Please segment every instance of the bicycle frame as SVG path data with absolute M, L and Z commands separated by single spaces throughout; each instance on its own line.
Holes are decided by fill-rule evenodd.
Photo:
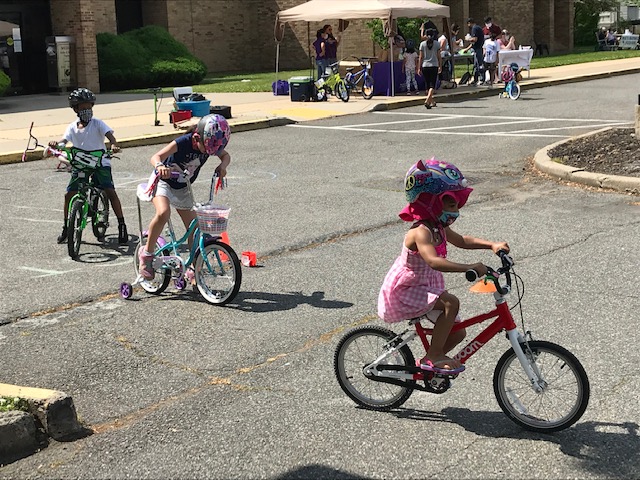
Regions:
M 197 250 L 204 251 L 205 243 L 207 237 L 218 238 L 217 236 L 208 234 L 201 234 L 196 217 L 190 223 L 184 235 L 177 240 L 171 217 L 169 217 L 167 224 L 171 241 L 161 246 L 154 251 L 154 257 L 158 258 L 162 258 L 161 252 L 170 249 L 174 257 L 180 258 L 184 268 L 188 267 L 193 263 Z M 193 241 L 186 261 L 182 260 L 178 252 L 178 248 L 182 245 L 188 242 L 188 238 L 193 234 Z M 144 236 L 142 221 L 142 217 L 140 199 L 137 202 L 139 226 L 141 234 L 140 239 Z M 213 270 L 207 256 L 203 254 L 203 260 L 210 274 Z M 216 258 L 221 269 L 224 273 L 224 263 L 216 250 Z M 193 194 L 190 182 L 187 180 L 187 187 L 193 203 Z M 211 201 L 214 187 L 212 183 L 210 194 L 210 201 Z
M 532 366 L 527 360 L 521 345 L 525 340 L 517 328 L 503 293 L 495 292 L 496 308 L 488 312 L 470 318 L 455 324 L 451 331 L 458 331 L 467 327 L 481 323 L 494 318 L 496 319 L 462 348 L 454 357 L 463 364 L 483 347 L 486 343 L 503 330 L 507 331 L 507 336 L 519 361 L 536 392 L 542 392 L 546 385 L 536 365 Z M 418 336 L 427 352 L 430 346 L 427 336 L 433 333 L 433 328 L 424 328 L 420 322 L 427 317 L 423 316 L 410 320 L 410 325 L 415 325 L 415 331 L 406 330 L 394 338 L 390 343 L 393 348 L 383 354 L 373 362 L 364 368 L 364 372 L 374 377 L 384 377 L 402 380 L 423 380 L 425 373 L 420 367 L 401 367 L 393 365 L 378 365 L 386 358 Z
M 368 70 L 366 66 L 357 72 L 353 73 L 352 72 L 351 81 L 347 83 L 347 86 L 351 88 L 355 87 L 361 82 L 363 82 L 365 77 L 369 75 Z

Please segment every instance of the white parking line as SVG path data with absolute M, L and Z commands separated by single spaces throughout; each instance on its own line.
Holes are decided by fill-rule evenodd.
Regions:
M 390 111 L 385 112 L 372 112 L 378 115 L 414 117 L 406 120 L 395 120 L 387 122 L 375 122 L 336 126 L 326 126 L 302 124 L 288 125 L 295 128 L 310 128 L 336 130 L 380 133 L 439 134 L 483 136 L 565 138 L 570 136 L 566 130 L 575 129 L 591 130 L 596 126 L 602 127 L 611 126 L 630 125 L 630 122 L 622 122 L 618 120 L 557 118 L 510 116 L 495 116 L 464 114 L 405 112 Z M 544 125 L 539 128 L 522 129 L 503 131 L 495 131 L 495 127 L 503 125 L 514 126 L 527 123 L 540 123 Z M 428 123 L 435 120 L 439 121 L 439 126 L 433 127 L 426 125 L 422 128 L 394 130 L 388 127 L 420 123 Z M 471 120 L 473 119 L 491 120 L 486 123 L 460 122 L 460 120 Z M 489 131 L 465 131 L 469 129 L 485 129 Z M 556 121 L 563 124 L 556 126 L 548 126 Z M 449 125 L 441 125 L 449 120 L 453 123 Z M 458 133 L 454 130 L 466 130 Z M 541 132 L 558 132 L 557 134 Z M 386 127 L 388 128 L 371 128 L 373 127 Z M 569 125 L 576 122 L 578 125 Z
M 509 132 L 512 133 L 525 133 L 532 132 L 537 131 L 535 132 L 554 130 L 576 129 L 581 128 L 585 128 L 585 125 L 576 125 L 574 126 L 568 126 L 554 127 L 535 129 L 524 130 L 520 130 Z M 605 126 L 611 126 L 626 125 L 631 126 L 631 122 L 620 122 L 616 123 L 611 123 Z
M 536 119 L 540 121 L 551 121 L 574 122 L 608 123 L 613 122 L 617 122 L 620 120 L 602 119 L 587 119 L 581 118 L 577 119 L 571 118 L 559 118 L 537 117 L 528 117 L 494 116 L 490 117 L 494 119 Z M 383 111 L 379 112 L 372 112 L 377 115 L 388 115 L 429 116 L 444 116 L 455 118 L 482 118 L 486 119 L 488 115 L 452 114 L 426 113 L 392 112 L 394 111 Z
M 33 272 L 42 274 L 34 277 L 37 278 L 41 278 L 49 276 L 61 275 L 80 270 L 78 269 L 74 269 L 66 271 L 48 270 L 24 266 L 20 266 L 19 269 Z
M 375 129 L 344 127 L 329 127 L 306 125 L 296 124 L 298 125 L 288 125 L 288 126 L 300 128 L 319 129 L 331 129 L 348 131 L 361 132 L 388 133 L 398 134 L 403 133 L 408 134 L 425 133 L 429 133 L 445 135 L 485 136 L 506 136 L 510 137 L 517 136 L 537 137 L 560 138 L 566 138 L 567 135 L 532 134 L 515 134 L 511 132 L 458 132 L 450 130 L 431 130 L 427 129 L 413 130 L 397 130 Z M 474 125 L 467 125 L 467 128 L 476 126 Z
M 35 223 L 61 223 L 60 220 L 50 220 L 36 219 L 21 217 L 9 217 L 9 219 L 24 221 Z

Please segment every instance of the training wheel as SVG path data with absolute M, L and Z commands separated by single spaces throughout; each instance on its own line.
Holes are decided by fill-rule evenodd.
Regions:
M 180 276 L 174 280 L 174 285 L 177 290 L 181 291 L 185 290 L 187 284 L 185 279 L 184 276 Z
M 128 299 L 132 297 L 133 293 L 133 288 L 131 284 L 126 282 L 123 282 L 120 286 L 120 294 L 123 299 Z

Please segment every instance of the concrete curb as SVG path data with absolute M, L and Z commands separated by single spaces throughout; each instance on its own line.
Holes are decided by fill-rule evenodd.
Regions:
M 26 400 L 29 405 L 29 412 L 18 412 L 14 411 L 0 413 L 0 464 L 32 453 L 38 448 L 40 441 L 38 437 L 40 428 L 49 437 L 59 441 L 71 440 L 84 435 L 88 432 L 78 421 L 75 407 L 72 398 L 63 392 L 45 389 L 25 387 L 0 383 L 0 396 L 12 398 L 16 397 Z
M 600 188 L 604 188 L 618 191 L 624 193 L 640 195 L 640 177 L 629 177 L 588 172 L 583 169 L 562 164 L 552 160 L 549 156 L 548 152 L 557 146 L 576 139 L 607 131 L 612 129 L 612 127 L 607 127 L 596 131 L 574 137 L 567 140 L 563 140 L 547 146 L 537 152 L 534 157 L 534 164 L 537 169 L 552 176 L 568 181 L 574 182 Z
M 34 416 L 27 412 L 19 411 L 12 411 L 0 413 L 0 467 L 3 465 L 24 457 L 37 451 L 39 447 L 36 424 Z

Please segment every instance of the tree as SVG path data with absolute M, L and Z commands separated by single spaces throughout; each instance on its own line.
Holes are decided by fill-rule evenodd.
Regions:
M 574 43 L 577 45 L 592 45 L 595 41 L 594 33 L 596 32 L 600 13 L 606 11 L 616 11 L 620 5 L 620 0 L 575 0 L 574 7 Z

